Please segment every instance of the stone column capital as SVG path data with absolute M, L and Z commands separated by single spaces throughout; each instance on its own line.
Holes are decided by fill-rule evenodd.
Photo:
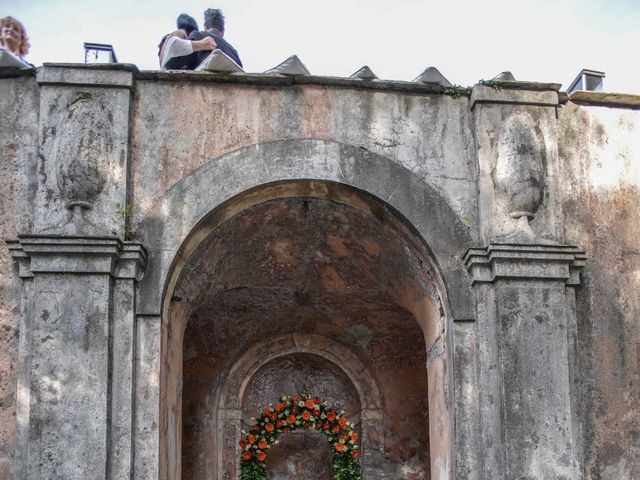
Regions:
M 539 244 L 535 245 L 509 244 L 491 243 L 486 247 L 469 249 L 464 257 L 465 266 L 471 275 L 473 284 L 486 283 L 492 283 L 500 279 L 519 279 L 563 281 L 568 285 L 580 285 L 579 273 L 586 261 L 586 253 L 580 248 L 575 246 Z
M 20 235 L 17 240 L 6 241 L 11 255 L 19 262 L 19 274 L 21 278 L 31 277 L 36 273 L 107 274 L 114 278 L 131 279 L 138 281 L 142 278 L 147 258 L 147 251 L 143 245 L 135 242 L 123 242 L 116 237 L 108 236 L 70 236 L 48 235 Z

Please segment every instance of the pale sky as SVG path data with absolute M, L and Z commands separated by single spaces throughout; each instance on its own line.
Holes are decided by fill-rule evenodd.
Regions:
M 83 62 L 83 41 L 113 44 L 120 62 L 136 64 L 140 69 L 157 69 L 157 45 L 162 35 L 175 29 L 175 19 L 180 12 L 190 13 L 202 28 L 204 10 L 209 7 L 222 9 L 226 18 L 226 39 L 237 48 L 247 72 L 262 72 L 275 66 L 292 54 L 297 54 L 312 74 L 347 77 L 366 64 L 382 79 L 411 81 L 429 66 L 436 66 L 453 84 L 472 85 L 481 79 L 490 79 L 502 71 L 511 70 L 517 80 L 563 83 L 564 90 L 583 67 L 606 72 L 605 91 L 640 94 L 640 0 L 459 0 L 455 2 L 424 0 L 327 0 L 309 2 L 304 0 L 199 0 L 192 1 L 79 0 L 2 0 L 0 16 L 12 15 L 24 23 L 33 45 L 27 59 L 37 65 L 47 62 Z

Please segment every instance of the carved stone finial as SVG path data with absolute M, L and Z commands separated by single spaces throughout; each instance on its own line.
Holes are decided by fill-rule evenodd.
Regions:
M 112 120 L 104 105 L 87 92 L 77 92 L 67 107 L 66 116 L 58 127 L 57 144 L 54 149 L 55 161 L 58 166 L 56 174 L 57 184 L 61 198 L 67 201 L 66 207 L 71 213 L 68 224 L 64 229 L 70 233 L 90 233 L 86 230 L 91 230 L 86 214 L 105 187 L 109 173 L 110 160 L 112 156 Z
M 504 71 L 492 78 L 493 81 L 498 82 L 512 82 L 516 81 L 515 77 L 513 76 L 512 72 L 508 71 Z
M 494 185 L 498 193 L 498 200 L 502 205 L 507 216 L 504 221 L 512 224 L 511 232 L 496 240 L 503 242 L 516 243 L 549 243 L 549 241 L 537 237 L 529 224 L 542 202 L 545 184 L 545 153 L 544 142 L 535 129 L 535 124 L 529 114 L 522 112 L 517 112 L 507 118 L 504 123 L 499 135 L 497 148 L 498 156 L 493 176 Z

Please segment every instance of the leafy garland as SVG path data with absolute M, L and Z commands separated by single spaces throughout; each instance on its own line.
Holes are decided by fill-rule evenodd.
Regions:
M 354 431 L 352 423 L 348 421 L 343 412 L 336 412 L 336 407 L 308 394 L 299 394 L 291 396 L 283 396 L 278 404 L 266 408 L 262 414 L 256 418 L 248 433 L 242 430 L 243 438 L 240 442 L 241 452 L 241 480 L 266 480 L 266 452 L 273 444 L 278 443 L 277 438 L 279 434 L 301 429 L 314 429 L 325 434 L 333 452 L 333 480 L 362 480 L 360 461 L 360 450 L 357 442 L 359 434 Z

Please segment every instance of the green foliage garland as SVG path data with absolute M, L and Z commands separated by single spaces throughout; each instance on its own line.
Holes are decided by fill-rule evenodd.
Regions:
M 358 435 L 353 428 L 353 424 L 346 419 L 343 412 L 336 411 L 335 407 L 308 394 L 301 394 L 292 396 L 283 396 L 278 404 L 268 407 L 255 421 L 248 432 L 243 431 L 243 438 L 240 442 L 241 452 L 241 480 L 266 480 L 266 451 L 274 444 L 278 442 L 277 438 L 280 434 L 300 429 L 312 429 L 324 433 L 333 451 L 333 480 L 362 480 L 360 461 L 360 450 L 357 442 Z

